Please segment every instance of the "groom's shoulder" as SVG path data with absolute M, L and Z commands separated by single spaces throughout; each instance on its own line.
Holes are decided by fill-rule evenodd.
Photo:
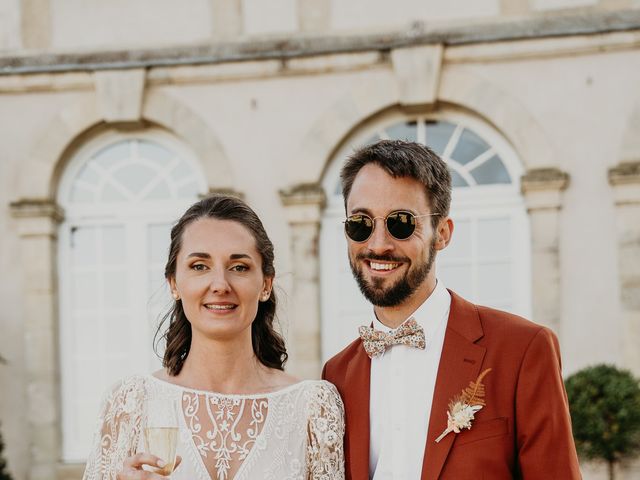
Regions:
M 549 328 L 534 322 L 516 314 L 490 307 L 472 303 L 454 294 L 451 301 L 458 304 L 458 312 L 465 311 L 465 318 L 470 318 L 469 312 L 473 311 L 473 316 L 477 315 L 482 331 L 483 339 L 478 342 L 481 344 L 491 344 L 507 350 L 519 350 L 526 349 L 535 339 L 557 346 L 557 338 L 554 332 Z
M 328 360 L 325 364 L 323 371 L 323 378 L 333 382 L 331 379 L 344 373 L 348 365 L 358 353 L 359 349 L 363 349 L 361 339 L 357 338 L 349 344 L 342 350 Z

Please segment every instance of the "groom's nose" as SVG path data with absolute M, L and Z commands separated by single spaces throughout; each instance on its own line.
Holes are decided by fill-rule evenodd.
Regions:
M 376 218 L 374 221 L 375 225 L 372 233 L 370 237 L 367 241 L 367 248 L 373 253 L 380 254 L 394 249 L 393 239 L 387 230 L 384 219 L 380 218 Z

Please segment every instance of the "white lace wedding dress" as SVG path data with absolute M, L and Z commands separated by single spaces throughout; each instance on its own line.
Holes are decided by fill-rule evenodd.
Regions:
M 303 381 L 275 392 L 252 395 L 227 395 L 190 389 L 168 383 L 150 375 L 131 377 L 123 380 L 106 396 L 100 416 L 96 440 L 87 463 L 84 480 L 115 479 L 127 457 L 144 450 L 143 434 L 146 423 L 146 406 L 149 400 L 167 400 L 181 406 L 182 415 L 178 415 L 179 436 L 177 452 L 182 458 L 182 464 L 170 475 L 173 480 L 275 480 L 344 479 L 343 435 L 344 431 L 344 411 L 342 402 L 334 386 L 326 381 Z

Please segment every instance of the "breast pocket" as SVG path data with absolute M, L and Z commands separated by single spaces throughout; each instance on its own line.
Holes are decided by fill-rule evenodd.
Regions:
M 494 418 L 496 419 L 474 421 L 470 430 L 463 430 L 458 435 L 454 446 L 459 446 L 478 441 L 506 435 L 509 431 L 508 418 L 504 417 Z

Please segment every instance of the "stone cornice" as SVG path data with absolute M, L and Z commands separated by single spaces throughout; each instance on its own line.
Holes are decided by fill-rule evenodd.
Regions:
M 636 161 L 632 162 L 624 162 L 610 168 L 608 172 L 608 179 L 611 186 L 633 184 L 640 184 L 640 161 Z
M 322 187 L 314 183 L 302 183 L 279 191 L 281 201 L 284 206 L 303 205 L 313 205 L 323 208 L 326 201 L 326 196 Z
M 521 177 L 521 189 L 524 194 L 539 191 L 561 191 L 567 188 L 569 181 L 569 175 L 557 168 L 553 167 L 547 168 L 538 168 L 529 170 Z
M 57 223 L 64 221 L 64 210 L 54 201 L 47 199 L 21 199 L 10 203 L 10 207 L 11 213 L 14 218 L 43 218 L 50 219 Z
M 389 32 L 364 35 L 340 35 L 312 36 L 303 34 L 260 38 L 245 38 L 230 42 L 158 49 L 124 50 L 83 53 L 47 53 L 0 57 L 0 74 L 43 73 L 115 69 L 146 68 L 165 66 L 215 64 L 224 62 L 275 59 L 284 60 L 309 56 L 379 50 L 384 51 L 420 45 L 442 44 L 446 46 L 476 44 L 518 40 L 598 34 L 640 30 L 640 9 L 607 12 L 584 11 L 577 13 L 573 12 L 551 17 L 542 15 L 525 18 L 511 18 L 478 22 L 472 24 L 432 25 L 417 23 L 411 27 Z

